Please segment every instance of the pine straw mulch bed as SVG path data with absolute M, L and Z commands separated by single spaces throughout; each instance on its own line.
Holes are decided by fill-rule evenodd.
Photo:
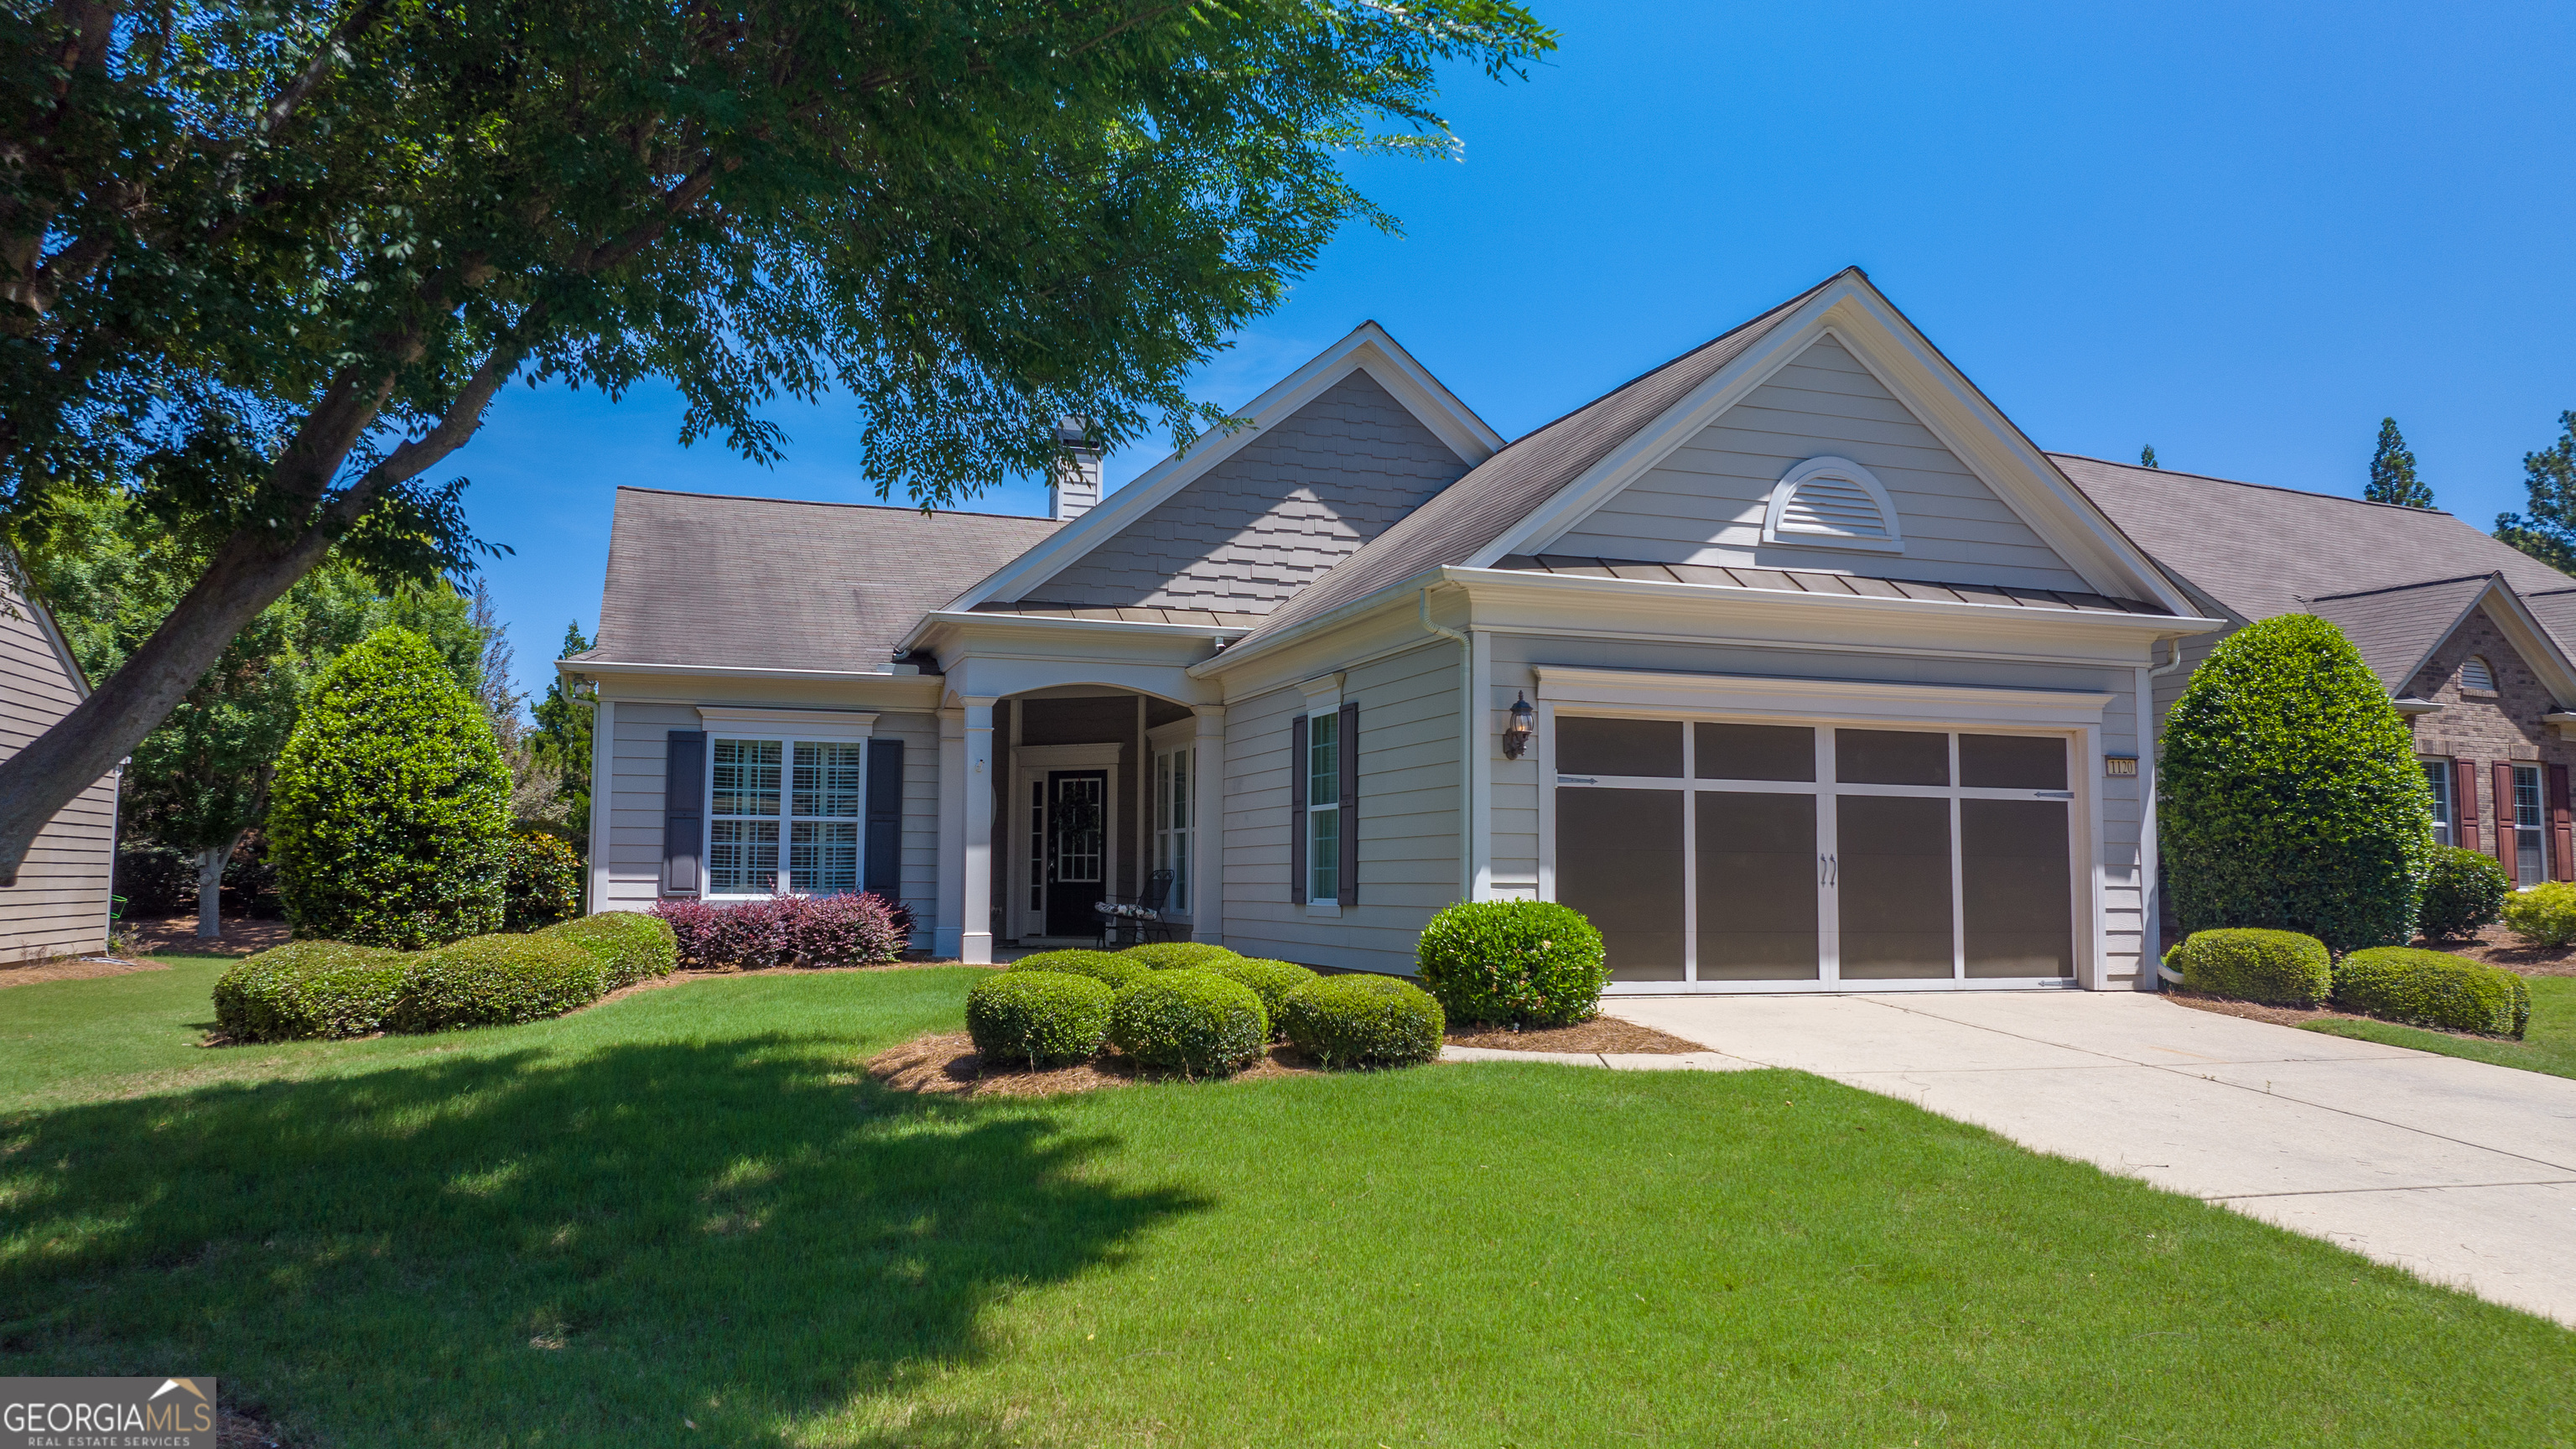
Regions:
M 1446 1044 L 1458 1047 L 1577 1054 L 1689 1054 L 1709 1051 L 1705 1046 L 1647 1027 L 1608 1016 L 1597 1016 L 1591 1020 L 1565 1027 L 1516 1029 L 1506 1026 L 1471 1024 L 1451 1027 L 1445 1034 Z
M 163 917 L 140 917 L 116 923 L 115 932 L 124 942 L 129 955 L 172 954 L 226 956 L 244 956 L 285 944 L 291 937 L 291 926 L 283 919 L 226 915 L 221 922 L 223 937 L 217 941 L 204 941 L 195 935 L 199 919 L 192 913 Z
M 2576 976 L 2576 947 L 2547 947 L 2531 945 L 2498 924 L 2483 928 L 2474 940 L 2436 943 L 2423 941 L 2418 944 L 2531 976 Z
M 1038 1097 L 1130 1085 L 1140 1081 L 1181 1080 L 1176 1074 L 1147 1072 L 1107 1051 L 1088 1061 L 1061 1068 L 1042 1070 L 998 1068 L 987 1071 L 967 1032 L 929 1035 L 882 1052 L 864 1065 L 870 1076 L 896 1090 L 939 1095 Z M 1292 1047 L 1274 1044 L 1259 1061 L 1221 1080 L 1255 1080 L 1321 1074 Z
M 171 969 L 167 963 L 111 957 L 57 957 L 0 967 L 0 989 L 56 981 L 91 979 Z

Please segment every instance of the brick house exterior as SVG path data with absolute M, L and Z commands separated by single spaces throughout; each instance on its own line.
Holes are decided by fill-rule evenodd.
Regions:
M 2439 705 L 2439 709 L 2409 715 L 2419 755 L 2431 773 L 2447 773 L 2446 787 L 2437 786 L 2437 796 L 2447 807 L 2442 825 L 2449 842 L 2495 855 L 2522 886 L 2534 883 L 2518 868 L 2513 771 L 2535 770 L 2540 800 L 2538 821 L 2531 821 L 2529 799 L 2523 801 L 2522 825 L 2538 827 L 2542 879 L 2576 880 L 2576 841 L 2571 841 L 2570 766 L 2576 764 L 2576 748 L 2547 717 L 2561 711 L 2540 671 L 2527 661 L 2485 607 L 2479 607 L 2436 647 L 2430 660 L 2412 678 L 2403 698 Z M 2474 660 L 2483 662 L 2494 689 L 2475 689 L 2463 683 L 2464 668 Z

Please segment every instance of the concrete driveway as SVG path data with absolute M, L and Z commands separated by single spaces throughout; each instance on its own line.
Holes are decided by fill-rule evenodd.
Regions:
M 1757 1064 L 1805 1070 L 1987 1128 L 2033 1149 L 2078 1159 L 2317 1237 L 2482 1297 L 2576 1326 L 2576 1081 L 2195 1011 L 2147 994 L 2070 992 L 1611 998 L 1610 1014 L 1705 1044 L 1718 1056 L 1665 1061 L 1717 1068 Z

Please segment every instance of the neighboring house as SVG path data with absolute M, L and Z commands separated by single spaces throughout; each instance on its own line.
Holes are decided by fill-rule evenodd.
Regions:
M 2190 593 L 2196 610 L 2225 620 L 2228 627 L 2181 641 L 2178 667 L 2159 670 L 2153 693 L 2158 725 L 2215 642 L 2250 621 L 2297 611 L 2335 622 L 2359 649 L 2409 722 L 2434 796 L 2438 839 L 2496 855 L 2520 886 L 2576 878 L 2576 838 L 2571 838 L 2570 765 L 2576 763 L 2576 658 L 2576 580 L 2444 513 L 2054 454 L 2058 466 Z
M 1854 269 L 1508 444 L 1372 323 L 1364 325 L 1248 405 L 1249 427 L 1209 435 L 1103 499 L 1096 458 L 1074 450 L 1049 520 L 620 490 L 597 646 L 559 666 L 599 687 L 592 899 L 601 909 L 792 890 L 879 889 L 911 905 L 929 949 L 982 962 L 1002 946 L 1091 939 L 1100 899 L 1135 897 L 1168 870 L 1173 925 L 1244 952 L 1330 967 L 1410 972 L 1417 930 L 1449 901 L 1534 896 L 1582 908 L 1608 937 L 1616 992 L 2147 985 L 2152 668 L 2228 618 L 2169 576 Z
M 14 886 L 0 888 L 0 962 L 19 962 L 107 948 L 119 778 L 113 771 L 85 788 L 36 836 Z M 0 553 L 0 760 L 14 754 L 64 717 L 89 693 L 89 683 L 48 611 L 25 595 L 16 560 Z

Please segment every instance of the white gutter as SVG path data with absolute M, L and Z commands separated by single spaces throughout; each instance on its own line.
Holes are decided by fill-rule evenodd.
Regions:
M 2141 904 L 2145 918 L 2142 930 L 2158 980 L 2179 986 L 2183 980 L 2162 964 L 2161 909 L 2156 894 L 2160 887 L 2160 853 L 2157 847 L 2156 789 L 2158 782 L 2158 752 L 2155 747 L 2152 693 L 2154 681 L 2176 670 L 2182 662 L 2179 635 L 2169 641 L 2169 657 L 2167 663 L 2143 671 L 2144 686 L 2136 703 L 2140 724 L 2141 788 Z
M 921 673 L 917 665 L 891 665 L 885 670 L 859 671 L 816 670 L 739 666 L 694 665 L 615 661 L 559 659 L 553 662 L 559 674 L 576 678 L 592 677 L 602 672 L 632 674 L 699 677 L 740 677 L 837 681 L 884 681 L 935 678 Z

